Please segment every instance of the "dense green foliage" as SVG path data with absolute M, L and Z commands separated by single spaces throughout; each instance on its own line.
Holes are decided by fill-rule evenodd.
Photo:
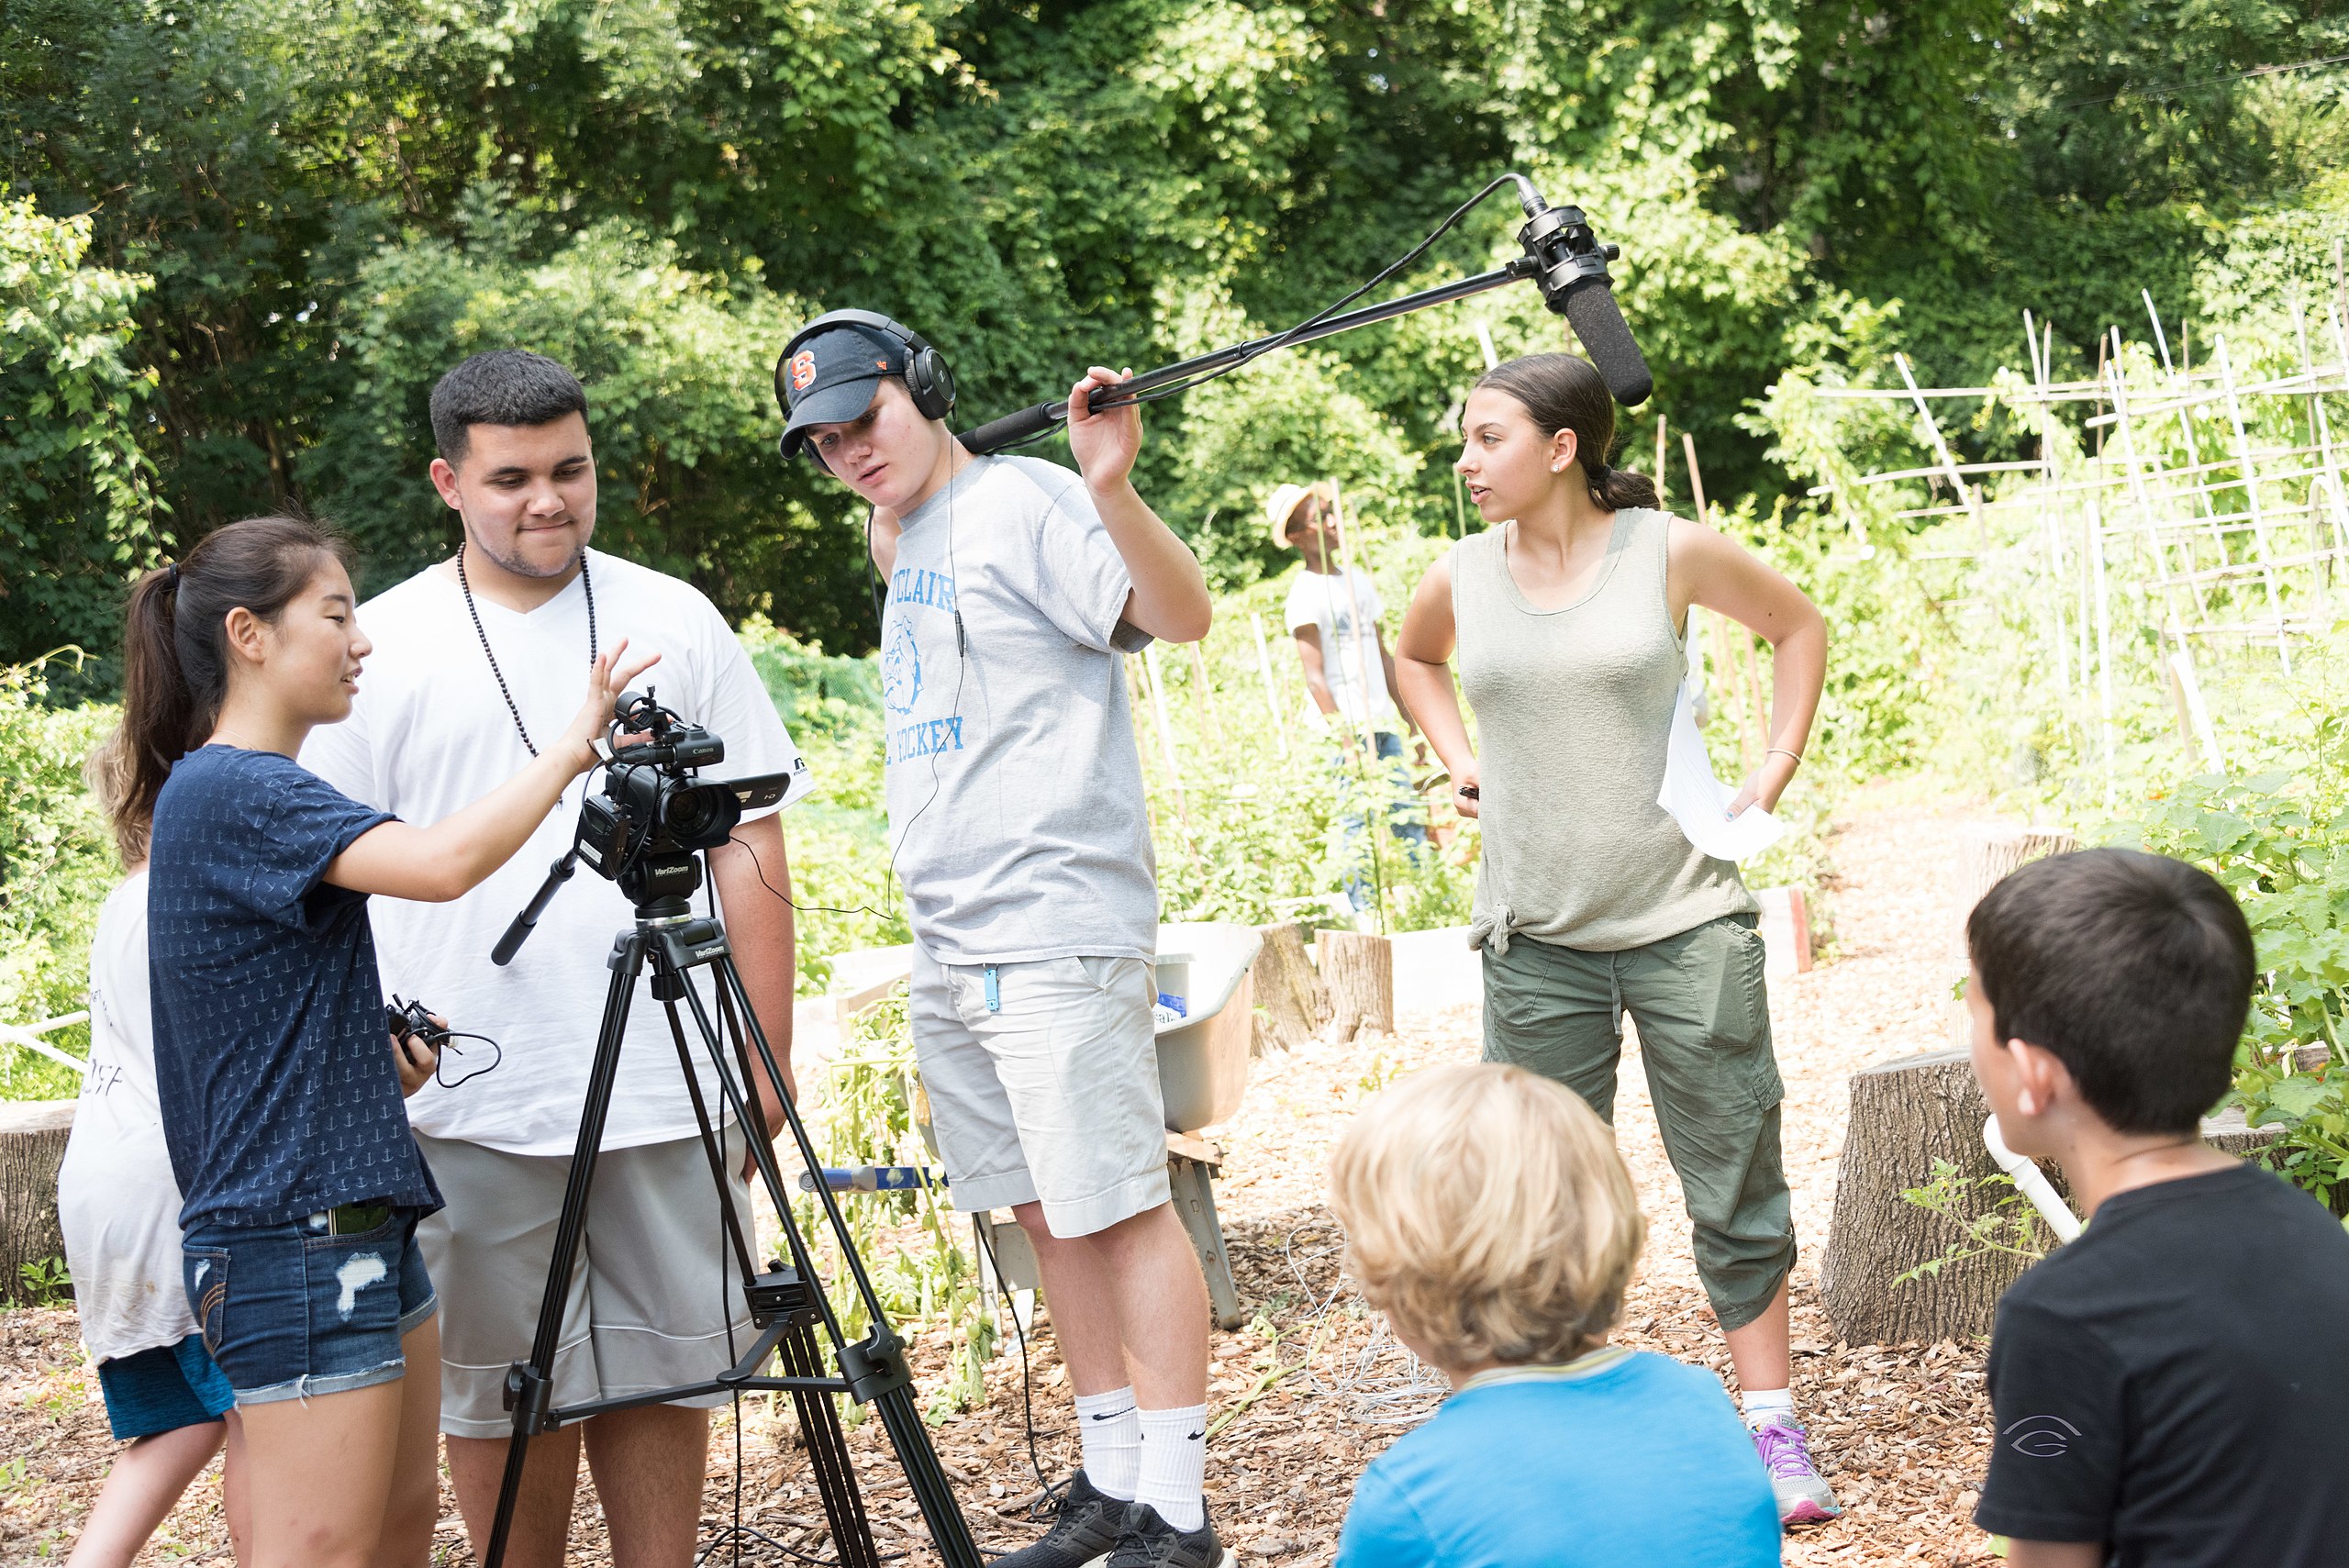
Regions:
M 0 666 L 0 1023 L 23 1025 L 79 1011 L 86 1005 L 87 957 L 99 906 L 121 872 L 102 815 L 82 784 L 82 762 L 116 721 L 111 706 L 56 707 L 43 702 L 48 666 Z M 27 1050 L 0 1046 L 0 1098 L 70 1098 L 78 1086 L 71 1072 Z M 82 1053 L 87 1031 L 76 1029 L 48 1037 L 74 1054 Z
M 2283 203 L 2343 150 L 2338 66 L 2245 75 L 2343 53 L 2349 12 L 2327 0 L 2186 0 L 1680 6 L 1652 0 L 530 0 L 488 10 L 439 0 L 17 0 L 0 13 L 0 181 L 45 218 L 88 218 L 79 281 L 37 269 L 35 299 L 84 298 L 109 354 L 77 371 L 105 393 L 67 428 L 97 427 L 55 481 L 86 520 L 41 547 L 119 570 L 233 517 L 295 499 L 340 517 L 368 543 L 377 585 L 445 547 L 451 527 L 425 486 L 424 391 L 454 356 L 520 341 L 568 357 L 590 381 L 604 466 L 603 521 L 620 548 L 686 571 L 728 609 L 847 650 L 872 630 L 841 493 L 774 459 L 768 367 L 782 333 L 815 308 L 860 303 L 919 324 L 952 355 L 975 419 L 1060 390 L 1089 361 L 1146 364 L 1302 316 L 1370 274 L 1502 166 L 1521 165 L 1623 246 L 1620 294 L 1659 373 L 1655 410 L 1699 436 L 1717 495 L 1774 500 L 1784 478 L 1736 417 L 1787 369 L 1841 361 L 1856 337 L 1908 348 L 1929 378 L 1973 378 L 2007 357 L 2026 305 L 2055 319 L 2063 364 L 2089 364 L 2103 324 L 2133 317 L 2141 284 L 2178 311 L 2231 222 Z M 1469 322 L 1486 321 L 1505 352 L 1560 340 L 1529 290 L 1515 290 L 1327 344 L 1154 414 L 1143 486 L 1234 588 L 1275 564 L 1240 518 L 1279 479 L 1335 468 L 1431 535 L 1453 517 L 1443 427 L 1479 361 Z M 105 636 L 95 601 L 0 598 L 0 660 Z M 1440 243 L 1412 282 L 1482 266 L 1509 248 L 1505 198 Z M 18 517 L 32 493 L 0 467 L 0 517 Z M 123 438 L 154 466 L 152 499 Z
M 87 215 L 65 218 L 43 216 L 31 199 L 0 194 L 0 660 L 31 658 L 67 642 L 105 647 L 114 639 L 122 583 L 153 560 L 154 523 L 150 460 L 139 442 L 134 411 L 153 387 L 154 373 L 136 367 L 128 350 L 147 278 L 83 265 L 94 224 Z

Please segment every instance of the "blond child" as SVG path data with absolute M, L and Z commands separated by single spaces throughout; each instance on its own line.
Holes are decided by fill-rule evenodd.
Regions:
M 1570 1090 L 1517 1066 L 1464 1062 L 1415 1073 L 1373 1101 L 1342 1140 L 1332 1166 L 1331 1206 L 1349 1233 L 1348 1269 L 1404 1344 L 1447 1376 L 1454 1391 L 1434 1417 L 1375 1460 L 1359 1483 L 1340 1539 L 1338 1568 L 1389 1568 L 1438 1563 L 1500 1568 L 1664 1568 L 1694 1563 L 1745 1568 L 1778 1563 L 1780 1531 L 1771 1482 L 1722 1385 L 1705 1371 L 1608 1344 L 1645 1233 L 1628 1175 L 1603 1122 Z

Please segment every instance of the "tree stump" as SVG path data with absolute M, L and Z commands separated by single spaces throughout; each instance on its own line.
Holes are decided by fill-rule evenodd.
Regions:
M 1959 921 L 1958 940 L 1963 947 L 1965 924 L 1976 905 L 1998 883 L 2024 863 L 2048 855 L 2070 852 L 2079 847 L 2071 831 L 2056 827 L 2030 827 L 2000 822 L 1976 822 L 1962 826 L 1956 870 Z
M 0 1102 L 0 1300 L 23 1300 L 23 1265 L 43 1263 L 64 1253 L 58 1210 L 58 1176 L 77 1102 L 66 1101 Z
M 1330 997 L 1329 1039 L 1341 1043 L 1365 1033 L 1392 1033 L 1394 1029 L 1394 998 L 1392 951 L 1388 939 L 1381 936 L 1324 929 L 1316 934 L 1319 977 Z
M 1983 1145 L 1982 1129 L 1989 1110 L 1974 1079 L 1966 1051 L 1951 1050 L 1909 1056 L 1865 1068 L 1851 1078 L 1851 1106 L 1829 1239 L 1820 1269 L 1822 1300 L 1840 1336 L 1854 1344 L 1967 1338 L 1990 1332 L 1997 1298 L 2028 1263 L 2024 1258 L 1996 1253 L 1950 1263 L 1933 1274 L 1898 1284 L 1898 1276 L 1957 1249 L 1965 1240 L 1965 1221 L 1993 1207 L 2009 1190 L 1998 1185 L 1961 1207 L 1954 1218 L 1937 1215 L 1903 1200 L 1901 1193 L 1929 1184 L 1936 1159 L 1947 1161 L 1964 1176 L 1980 1178 L 2000 1173 Z
M 1292 920 L 1259 927 L 1262 944 L 1252 970 L 1254 999 L 1270 1042 L 1286 1051 L 1311 1039 L 1330 1017 L 1330 998 L 1307 952 L 1299 925 Z

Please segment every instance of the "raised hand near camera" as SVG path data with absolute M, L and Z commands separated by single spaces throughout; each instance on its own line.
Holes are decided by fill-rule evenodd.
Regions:
M 570 782 L 598 761 L 595 744 L 612 719 L 616 700 L 660 655 L 627 661 L 625 639 L 593 662 L 585 698 L 573 721 L 554 743 L 496 789 L 427 828 L 392 820 L 364 832 L 328 865 L 325 881 L 351 890 L 429 902 L 451 902 L 483 883 L 519 850 L 559 802 Z

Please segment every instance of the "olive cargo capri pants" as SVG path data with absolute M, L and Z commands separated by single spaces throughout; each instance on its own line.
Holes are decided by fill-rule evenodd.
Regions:
M 1570 1087 L 1611 1125 L 1624 1011 L 1635 1021 L 1662 1140 L 1684 1190 L 1698 1271 L 1724 1330 L 1750 1324 L 1770 1304 L 1793 1264 L 1796 1248 L 1780 1145 L 1782 1085 L 1771 1046 L 1761 938 L 1753 915 L 1731 915 L 1643 946 L 1613 952 L 1579 951 L 1519 936 L 1500 953 L 1485 947 L 1484 1059 L 1524 1067 Z

